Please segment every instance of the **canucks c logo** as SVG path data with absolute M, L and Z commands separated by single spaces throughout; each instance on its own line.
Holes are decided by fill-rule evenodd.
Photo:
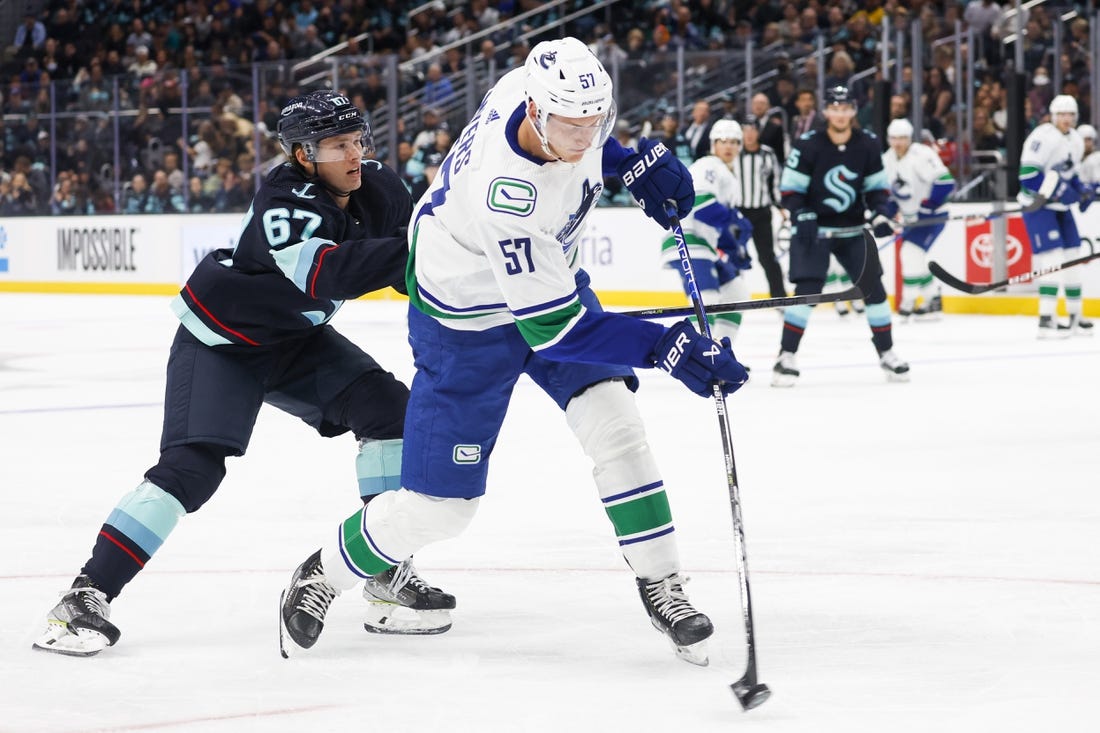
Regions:
M 540 66 L 545 69 L 549 69 L 556 61 L 556 52 L 547 52 L 541 54 L 539 60 Z
M 824 203 L 839 213 L 846 211 L 856 201 L 856 191 L 845 181 L 856 179 L 858 175 L 843 165 L 838 165 L 829 170 L 824 177 L 824 184 L 826 188 L 833 196 L 824 200 Z

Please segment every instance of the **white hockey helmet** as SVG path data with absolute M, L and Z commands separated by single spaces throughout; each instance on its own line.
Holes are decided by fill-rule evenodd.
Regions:
M 914 129 L 910 121 L 904 118 L 898 118 L 891 121 L 887 128 L 887 138 L 904 138 L 912 140 Z
M 741 125 L 737 121 L 726 119 L 720 119 L 715 122 L 711 128 L 709 135 L 709 139 L 712 144 L 718 140 L 734 140 L 738 142 L 743 142 L 743 133 Z
M 1068 113 L 1077 116 L 1078 114 L 1078 108 L 1076 99 L 1069 95 L 1057 95 L 1052 100 L 1049 107 L 1049 111 L 1052 117 L 1058 114 Z
M 540 42 L 530 52 L 525 63 L 525 94 L 536 106 L 535 129 L 546 152 L 550 153 L 547 137 L 550 116 L 573 119 L 601 115 L 602 119 L 595 127 L 595 133 L 590 147 L 600 147 L 605 143 L 614 127 L 616 111 L 611 78 L 597 58 L 585 44 L 572 36 L 561 39 Z
M 1098 135 L 1096 128 L 1089 124 L 1082 124 L 1077 129 L 1078 134 L 1084 139 L 1091 139 L 1096 140 Z

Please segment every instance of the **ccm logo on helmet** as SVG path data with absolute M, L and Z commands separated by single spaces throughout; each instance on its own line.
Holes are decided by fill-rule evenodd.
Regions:
M 642 175 L 663 156 L 669 153 L 668 148 L 662 143 L 657 144 L 641 158 L 628 170 L 622 176 L 622 180 L 625 185 L 630 186 L 636 179 Z

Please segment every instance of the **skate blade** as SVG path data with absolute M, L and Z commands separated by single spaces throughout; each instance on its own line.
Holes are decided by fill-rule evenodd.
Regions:
M 403 635 L 431 635 L 444 633 L 452 627 L 452 621 L 449 610 L 415 610 L 396 604 L 381 602 L 368 602 L 366 615 L 364 619 L 364 628 L 368 633 Z
M 885 372 L 887 381 L 893 383 L 906 383 L 910 381 L 910 377 L 909 372 L 901 373 L 896 373 L 888 370 L 884 370 Z
M 51 622 L 46 633 L 32 644 L 32 648 L 39 650 L 71 656 L 87 657 L 96 655 L 110 644 L 108 638 L 102 634 L 91 629 L 79 628 L 73 628 L 67 625 Z
M 280 654 L 283 659 L 289 659 L 291 655 L 304 650 L 304 648 L 295 643 L 286 628 L 282 610 L 286 592 L 285 588 L 280 595 L 278 611 L 279 623 L 279 648 Z
M 669 640 L 676 654 L 680 659 L 697 666 L 709 666 L 709 657 L 706 639 L 695 643 L 696 644 L 681 646 Z
M 799 377 L 792 375 L 773 373 L 771 384 L 772 387 L 786 388 L 793 387 L 796 383 Z

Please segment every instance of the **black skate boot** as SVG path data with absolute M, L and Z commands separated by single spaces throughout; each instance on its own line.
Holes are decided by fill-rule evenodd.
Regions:
M 321 551 L 317 550 L 294 571 L 290 585 L 282 593 L 280 599 L 280 652 L 283 658 L 288 658 L 292 652 L 311 648 L 315 644 L 323 629 L 325 616 L 333 600 L 341 592 L 330 584 L 324 574 L 321 559 Z
M 638 577 L 637 584 L 642 601 L 654 627 L 668 637 L 679 657 L 695 665 L 706 666 L 709 662 L 705 642 L 713 633 L 713 626 L 708 617 L 694 608 L 683 591 L 684 578 L 678 573 L 652 583 Z
M 456 600 L 454 596 L 428 584 L 418 575 L 410 557 L 398 565 L 365 581 L 363 595 L 368 604 L 364 627 L 370 633 L 426 635 L 442 633 L 450 629 L 452 624 L 450 613 L 456 606 Z
M 120 630 L 109 621 L 110 607 L 106 594 L 101 590 L 85 575 L 80 575 L 74 581 L 70 589 L 64 592 L 61 600 L 49 613 L 47 631 L 33 644 L 33 648 L 73 656 L 91 656 L 116 643 L 120 637 Z

